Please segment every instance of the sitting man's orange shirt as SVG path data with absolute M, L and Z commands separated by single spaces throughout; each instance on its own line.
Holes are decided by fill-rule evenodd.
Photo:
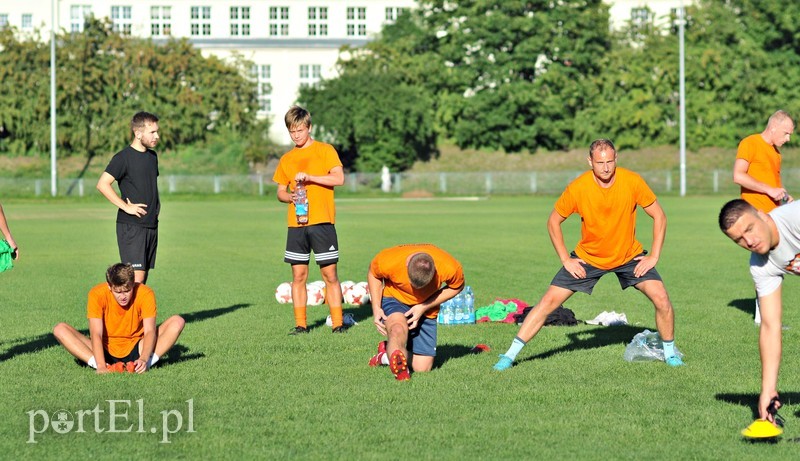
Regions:
M 103 344 L 105 350 L 114 357 L 124 357 L 129 354 L 144 335 L 143 328 L 143 318 L 155 318 L 157 310 L 154 292 L 144 284 L 135 284 L 132 299 L 128 307 L 124 308 L 118 304 L 108 284 L 104 282 L 97 285 L 91 289 L 88 295 L 87 312 L 87 318 L 98 318 L 103 320 L 104 329 Z
M 637 205 L 643 208 L 650 206 L 656 201 L 656 196 L 642 178 L 632 171 L 617 167 L 614 184 L 608 188 L 601 188 L 595 180 L 592 171 L 587 171 L 570 183 L 555 204 L 555 211 L 565 219 L 575 212 L 581 216 L 581 239 L 575 250 L 576 255 L 592 266 L 606 270 L 618 267 L 628 262 L 643 251 L 642 245 L 636 238 L 636 211 Z
M 411 306 L 424 302 L 444 285 L 452 289 L 459 290 L 464 286 L 464 278 L 462 266 L 454 257 L 445 251 L 431 244 L 406 244 L 384 249 L 374 257 L 370 265 L 370 271 L 372 275 L 384 281 L 383 296 L 397 299 L 401 303 Z M 430 284 L 420 289 L 416 289 L 412 286 L 408 273 L 407 262 L 409 257 L 417 253 L 428 253 L 432 258 L 437 271 Z M 439 310 L 438 306 L 427 311 L 425 315 L 428 318 L 436 318 Z

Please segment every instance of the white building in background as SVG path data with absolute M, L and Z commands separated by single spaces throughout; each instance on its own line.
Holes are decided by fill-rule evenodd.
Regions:
M 254 63 L 258 85 L 259 115 L 272 118 L 270 134 L 277 143 L 290 143 L 283 122 L 283 114 L 295 101 L 300 87 L 314 84 L 322 79 L 335 77 L 335 65 L 342 45 L 361 46 L 377 34 L 385 24 L 393 22 L 402 10 L 416 8 L 416 0 L 76 0 L 0 0 L 0 28 L 11 26 L 18 28 L 21 34 L 34 37 L 38 30 L 42 40 L 49 40 L 53 4 L 56 9 L 56 30 L 81 32 L 87 17 L 109 18 L 117 31 L 133 36 L 163 40 L 171 37 L 188 39 L 205 54 L 226 58 L 236 53 Z M 657 19 L 667 17 L 680 6 L 682 0 L 609 0 L 613 27 L 620 27 L 628 20 L 643 20 L 648 11 Z

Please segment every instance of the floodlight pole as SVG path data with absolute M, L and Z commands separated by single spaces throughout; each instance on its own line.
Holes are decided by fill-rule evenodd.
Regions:
M 684 34 L 685 17 L 684 2 L 681 0 L 680 5 L 678 22 L 679 28 L 679 76 L 680 136 L 680 196 L 686 196 L 686 142 L 685 109 L 686 105 L 685 96 L 685 57 Z
M 57 174 L 56 151 L 56 61 L 55 46 L 56 36 L 56 0 L 51 0 L 51 32 L 50 36 L 51 40 L 50 59 L 50 96 L 51 142 L 50 146 L 51 156 L 51 194 L 54 198 L 57 194 Z

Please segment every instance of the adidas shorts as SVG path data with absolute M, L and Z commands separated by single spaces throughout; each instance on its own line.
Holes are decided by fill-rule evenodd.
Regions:
M 315 262 L 322 267 L 338 262 L 339 256 L 338 238 L 333 224 L 326 223 L 308 226 L 288 228 L 286 248 L 284 262 L 294 265 L 299 264 L 308 265 L 310 260 L 310 254 L 313 250 Z
M 437 319 L 433 318 L 421 317 L 420 321 L 415 329 L 409 330 L 409 334 L 407 346 L 408 351 L 415 355 L 436 357 L 437 328 Z M 388 297 L 382 297 L 382 309 L 387 317 L 391 314 L 396 313 L 400 313 L 404 314 L 411 308 L 394 298 Z
M 552 280 L 551 285 L 570 290 L 575 292 L 579 291 L 584 293 L 591 294 L 595 285 L 603 275 L 611 272 L 615 273 L 623 290 L 629 287 L 648 280 L 656 280 L 660 281 L 663 279 L 654 267 L 641 277 L 634 277 L 634 270 L 639 261 L 632 259 L 624 264 L 615 268 L 607 270 L 598 268 L 588 264 L 583 264 L 586 272 L 586 277 L 582 279 L 575 279 L 563 266 Z M 636 257 L 646 256 L 647 251 L 644 251 Z M 570 255 L 574 258 L 578 257 L 573 251 Z
M 135 270 L 142 271 L 146 271 L 155 267 L 156 252 L 158 243 L 158 232 L 157 228 L 149 228 L 123 223 L 117 223 L 116 227 L 117 239 L 121 263 L 130 263 Z

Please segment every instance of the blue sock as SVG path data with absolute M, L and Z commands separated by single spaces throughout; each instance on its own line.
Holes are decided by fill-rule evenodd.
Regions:
M 515 337 L 510 348 L 504 355 L 511 359 L 513 361 L 524 346 L 525 346 L 526 342 L 522 340 L 518 337 Z
M 667 359 L 671 357 L 676 355 L 675 350 L 674 344 L 674 340 L 670 340 L 672 341 L 662 341 L 664 354 L 664 358 Z

